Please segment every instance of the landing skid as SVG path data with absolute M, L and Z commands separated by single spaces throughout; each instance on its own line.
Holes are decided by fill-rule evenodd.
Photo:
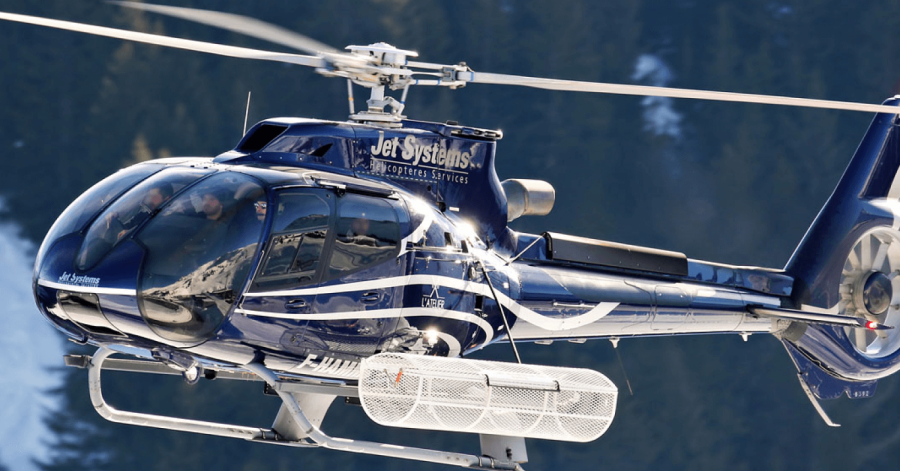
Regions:
M 182 374 L 156 361 L 112 359 L 108 358 L 117 352 L 107 347 L 100 347 L 93 356 L 70 356 L 65 359 L 68 366 L 88 368 L 90 398 L 95 408 L 101 416 L 112 422 L 242 439 L 256 442 L 298 447 L 321 448 L 443 464 L 475 469 L 499 469 L 523 471 L 518 463 L 505 459 L 355 440 L 328 436 L 317 426 L 334 396 L 358 397 L 357 388 L 343 384 L 309 383 L 284 380 L 260 363 L 251 363 L 242 367 L 243 371 L 217 371 L 216 377 L 220 379 L 263 381 L 282 399 L 283 404 L 272 428 L 260 428 L 117 410 L 106 402 L 102 394 L 101 369 L 160 374 Z M 491 449 L 497 449 L 497 441 L 508 437 L 490 437 Z

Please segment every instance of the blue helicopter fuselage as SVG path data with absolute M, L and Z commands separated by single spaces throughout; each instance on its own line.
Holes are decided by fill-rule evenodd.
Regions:
M 778 320 L 753 315 L 747 307 L 790 307 L 793 279 L 779 270 L 729 266 L 687 259 L 685 255 L 551 233 L 536 235 L 517 233 L 507 226 L 507 201 L 492 164 L 498 132 L 457 126 L 409 121 L 399 128 L 287 118 L 268 120 L 253 127 L 234 150 L 213 158 L 177 158 L 152 161 L 126 168 L 89 189 L 62 214 L 45 239 L 36 260 L 34 290 L 41 313 L 78 342 L 135 347 L 169 358 L 187 354 L 205 361 L 241 365 L 260 358 L 280 373 L 355 379 L 361 359 L 380 352 L 404 352 L 448 356 L 465 354 L 501 340 L 543 341 L 725 332 L 750 333 L 783 330 Z

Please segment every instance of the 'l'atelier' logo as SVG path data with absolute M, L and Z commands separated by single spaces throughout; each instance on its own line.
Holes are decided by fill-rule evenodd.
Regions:
M 445 304 L 445 298 L 439 296 L 438 287 L 434 285 L 430 294 L 422 296 L 422 307 L 439 309 L 443 309 Z

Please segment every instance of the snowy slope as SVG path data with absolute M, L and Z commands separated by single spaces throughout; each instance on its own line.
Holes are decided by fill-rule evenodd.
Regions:
M 0 224 L 0 315 L 0 357 L 3 363 L 0 385 L 0 463 L 11 470 L 32 471 L 38 468 L 31 462 L 32 458 L 46 455 L 49 432 L 42 422 L 42 416 L 55 406 L 43 392 L 59 384 L 60 376 L 48 370 L 62 365 L 63 337 L 39 313 L 35 306 L 31 290 L 31 284 L 34 246 L 19 237 L 17 228 L 10 224 Z

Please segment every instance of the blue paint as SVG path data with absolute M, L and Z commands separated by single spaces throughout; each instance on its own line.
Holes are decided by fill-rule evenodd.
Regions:
M 260 355 L 283 372 L 352 378 L 353 365 L 375 352 L 396 351 L 435 355 L 461 355 L 507 339 L 504 315 L 517 339 L 541 340 L 731 332 L 769 332 L 773 323 L 750 316 L 748 306 L 761 305 L 798 309 L 805 304 L 828 309 L 836 303 L 841 267 L 852 244 L 868 229 L 892 224 L 893 216 L 871 201 L 885 196 L 900 165 L 900 142 L 889 116 L 878 114 L 840 183 L 784 270 L 732 266 L 688 259 L 687 276 L 555 260 L 549 255 L 545 236 L 515 232 L 507 226 L 506 199 L 494 168 L 497 134 L 456 125 L 404 121 L 402 129 L 304 119 L 273 119 L 255 125 L 236 148 L 213 159 L 176 159 L 137 166 L 99 184 L 63 214 L 43 244 L 35 273 L 35 297 L 43 314 L 74 339 L 100 344 L 117 343 L 148 348 L 181 349 L 205 361 L 241 365 Z M 187 279 L 175 280 L 163 297 L 173 304 L 171 319 L 162 319 L 164 329 L 148 327 L 140 281 L 148 269 L 147 247 L 140 240 L 149 221 L 121 240 L 93 266 L 81 273 L 74 263 L 91 223 L 100 213 L 161 167 L 204 167 L 207 181 L 251 180 L 264 191 L 243 206 L 267 207 L 240 227 L 249 232 L 239 261 L 225 263 L 223 254 L 188 280 L 194 286 L 208 282 L 215 296 L 178 291 Z M 870 395 L 876 379 L 900 367 L 900 354 L 872 360 L 858 353 L 843 329 L 812 325 L 797 342 L 784 341 L 810 388 L 821 397 Z M 113 331 L 72 322 L 61 310 L 59 292 L 99 293 L 99 309 Z M 219 299 L 223 310 L 220 326 L 195 338 L 161 335 L 196 321 Z M 286 220 L 283 196 L 289 193 L 321 200 L 321 209 Z M 162 215 L 178 210 L 186 225 L 200 210 L 174 208 L 199 182 L 180 189 L 159 210 Z M 354 219 L 344 216 L 344 203 L 352 200 L 366 203 Z M 107 292 L 70 281 L 69 276 L 93 281 Z M 484 267 L 502 301 L 499 305 L 485 282 Z M 186 240 L 171 247 L 174 252 L 193 242 Z M 216 277 L 234 281 L 227 288 Z

